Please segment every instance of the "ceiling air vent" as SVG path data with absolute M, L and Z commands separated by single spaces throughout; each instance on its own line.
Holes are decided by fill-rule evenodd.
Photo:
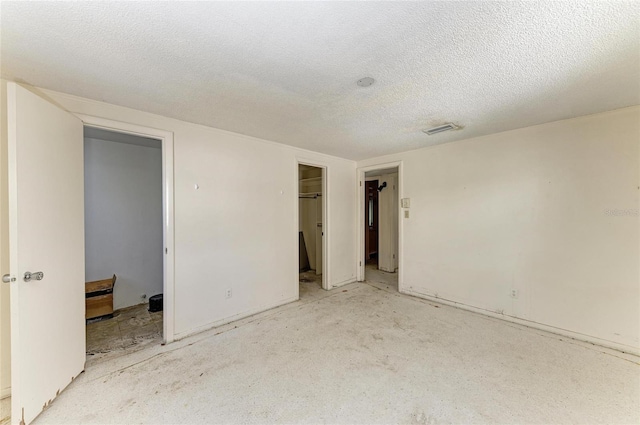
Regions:
M 456 130 L 460 129 L 460 127 L 454 124 L 450 123 L 447 123 L 442 125 L 428 129 L 422 131 L 428 135 L 432 135 L 443 132 L 452 130 Z

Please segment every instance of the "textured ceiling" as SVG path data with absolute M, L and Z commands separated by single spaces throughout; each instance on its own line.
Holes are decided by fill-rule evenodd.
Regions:
M 43 2 L 1 2 L 1 76 L 42 87 L 352 159 L 360 159 L 633 105 L 640 103 L 640 2 L 350 2 L 262 2 L 258 3 L 184 2 Z M 449 121 L 465 126 L 462 130 L 427 137 L 421 129 Z M 377 80 L 372 87 L 359 88 L 355 81 L 369 75 Z

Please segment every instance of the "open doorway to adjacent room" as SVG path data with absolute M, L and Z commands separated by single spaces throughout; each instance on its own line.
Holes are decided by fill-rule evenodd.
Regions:
M 85 246 L 86 351 L 88 359 L 95 360 L 107 356 L 111 353 L 140 348 L 149 344 L 162 343 L 163 325 L 163 263 L 164 259 L 163 226 L 163 160 L 161 140 L 125 133 L 85 126 L 84 132 Z
M 362 227 L 364 243 L 363 257 L 361 261 L 364 266 L 364 280 L 386 285 L 391 288 L 398 290 L 399 240 L 399 200 L 398 167 L 366 171 L 364 174 L 362 208 Z
M 324 168 L 299 163 L 298 168 L 298 220 L 299 260 L 299 290 L 300 298 L 312 296 L 325 287 L 323 283 L 325 276 L 323 271 L 325 260 L 323 221 L 326 195 L 324 181 Z

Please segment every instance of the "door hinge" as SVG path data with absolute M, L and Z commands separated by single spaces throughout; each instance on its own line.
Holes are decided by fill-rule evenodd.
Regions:
M 362 261 L 360 261 L 359 264 L 359 266 L 362 266 Z
M 360 181 L 360 186 L 362 186 L 362 181 Z
M 165 254 L 168 254 L 168 248 L 165 248 Z

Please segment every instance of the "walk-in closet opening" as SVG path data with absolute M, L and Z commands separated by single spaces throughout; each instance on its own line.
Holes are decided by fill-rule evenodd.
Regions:
M 324 251 L 323 247 L 324 239 L 323 218 L 324 204 L 325 200 L 323 190 L 324 169 L 310 165 L 298 164 L 298 203 L 299 247 L 299 281 L 301 298 L 323 289 L 323 275 Z
M 163 223 L 162 144 L 161 140 L 85 126 L 84 133 L 85 246 L 85 276 L 87 355 L 95 359 L 110 353 L 162 342 L 163 322 Z

